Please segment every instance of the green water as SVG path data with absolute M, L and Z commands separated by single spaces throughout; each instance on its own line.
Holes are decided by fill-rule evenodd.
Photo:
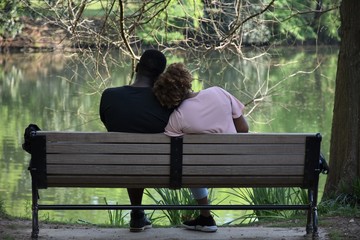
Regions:
M 112 59 L 105 60 L 106 66 L 95 66 L 91 58 L 79 54 L 28 53 L 24 54 L 0 54 L 0 198 L 4 203 L 6 211 L 12 215 L 24 217 L 31 217 L 31 181 L 27 168 L 30 156 L 21 149 L 24 128 L 30 123 L 35 123 L 45 130 L 62 130 L 105 131 L 98 115 L 98 105 L 101 92 L 105 87 L 124 85 L 131 81 L 131 65 L 128 59 L 118 54 L 113 54 Z M 322 150 L 328 158 L 337 60 L 337 49 L 332 47 L 318 48 L 295 48 L 277 49 L 271 53 L 255 57 L 258 53 L 247 50 L 246 55 L 250 59 L 244 60 L 230 53 L 192 54 L 166 52 L 169 62 L 183 61 L 192 71 L 196 79 L 192 87 L 196 90 L 215 85 L 223 87 L 247 104 L 246 114 L 252 132 L 319 132 L 323 135 Z M 104 204 L 104 197 L 110 203 L 129 203 L 125 189 L 59 189 L 40 190 L 41 203 L 50 203 Z M 106 211 L 40 211 L 41 219 L 47 218 L 64 221 L 84 221 L 94 223 L 105 223 L 109 221 Z M 232 211 L 216 211 L 218 224 L 229 221 L 245 213 Z M 225 204 L 237 200 L 229 197 L 223 188 L 216 191 L 216 202 L 226 199 Z M 325 177 L 321 176 L 320 193 L 323 189 Z M 144 203 L 154 203 L 145 196 Z M 257 98 L 254 105 L 253 99 L 255 95 Z

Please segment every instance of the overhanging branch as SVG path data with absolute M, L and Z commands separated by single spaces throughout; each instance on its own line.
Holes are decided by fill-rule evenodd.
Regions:
M 273 4 L 275 1 L 276 0 L 272 0 L 264 9 L 259 12 L 252 15 L 248 17 L 234 27 L 227 36 L 222 39 L 221 41 L 223 41 L 231 37 L 243 24 L 252 19 L 262 14 L 268 10 Z

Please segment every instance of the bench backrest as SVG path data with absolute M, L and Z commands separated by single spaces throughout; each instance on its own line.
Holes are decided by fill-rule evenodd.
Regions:
M 298 134 L 280 133 L 256 134 L 252 133 L 240 134 L 210 134 L 188 135 L 181 138 L 171 138 L 161 134 L 108 133 L 62 132 L 39 131 L 31 139 L 32 158 L 30 166 L 33 178 L 39 188 L 56 187 L 166 187 L 212 187 L 299 187 L 306 188 L 311 187 L 318 174 L 321 137 L 320 134 Z

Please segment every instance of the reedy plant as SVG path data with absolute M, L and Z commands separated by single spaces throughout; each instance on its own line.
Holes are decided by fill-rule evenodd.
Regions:
M 129 213 L 126 213 L 124 214 L 123 210 L 107 210 L 108 214 L 110 225 L 115 226 L 124 226 L 125 224 L 125 219 L 128 214 Z M 108 205 L 107 199 L 104 197 L 105 204 Z M 116 204 L 118 204 L 117 202 Z
M 283 205 L 306 204 L 308 203 L 307 195 L 306 190 L 297 188 L 233 188 L 232 192 L 228 192 L 229 194 L 234 196 L 238 198 L 248 204 L 251 205 L 278 204 Z M 248 222 L 254 222 L 258 220 L 263 220 L 267 218 L 288 218 L 299 213 L 301 210 L 255 210 L 252 212 L 244 215 L 240 218 L 234 220 L 230 223 L 241 219 L 241 223 Z
M 155 194 L 146 189 L 144 193 L 158 205 L 197 205 L 196 201 L 193 197 L 189 189 L 187 188 L 182 188 L 178 190 L 173 190 L 165 188 L 154 188 Z M 195 217 L 199 214 L 199 210 L 161 210 L 169 221 L 171 225 L 180 225 L 183 221 L 188 220 Z M 208 197 L 210 205 L 213 198 L 213 192 L 210 188 Z

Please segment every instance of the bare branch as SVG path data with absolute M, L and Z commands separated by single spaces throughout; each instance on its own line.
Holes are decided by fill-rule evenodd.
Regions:
M 82 0 L 81 5 L 80 3 L 80 7 L 76 13 L 76 16 L 74 16 L 74 19 L 72 23 L 72 32 L 74 35 L 75 30 L 80 19 L 84 11 L 87 1 L 88 0 Z M 70 4 L 69 5 L 70 7 Z
M 289 16 L 281 20 L 278 21 L 280 22 L 284 22 L 289 20 L 290 19 L 299 15 L 303 15 L 312 13 L 316 13 L 320 15 L 321 15 L 328 12 L 335 10 L 338 10 L 340 6 L 339 5 L 335 5 L 334 7 L 324 10 L 317 10 L 303 11 L 299 12 L 301 11 L 296 11 L 296 13 L 292 14 Z
M 124 25 L 124 11 L 123 4 L 122 0 L 119 0 L 119 4 L 120 10 L 119 8 L 120 14 L 120 19 L 119 17 L 120 25 L 120 32 L 125 45 L 132 58 L 137 58 L 128 42 L 127 38 L 125 34 Z
M 230 38 L 243 24 L 256 17 L 262 14 L 268 10 L 273 4 L 275 1 L 276 0 L 272 0 L 266 7 L 259 12 L 256 13 L 248 17 L 241 22 L 235 26 L 233 28 L 227 36 L 220 41 L 225 41 L 225 40 Z

